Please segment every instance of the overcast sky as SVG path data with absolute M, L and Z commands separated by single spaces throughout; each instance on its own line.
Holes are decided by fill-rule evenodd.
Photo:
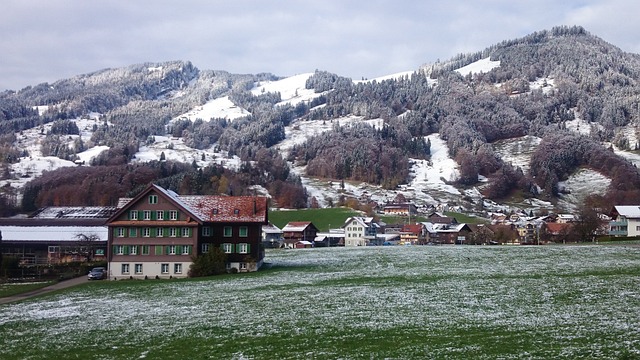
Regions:
M 421 1 L 331 0 L 232 0 L 180 0 L 121 0 L 99 1 L 75 0 L 2 0 L 0 4 L 0 90 L 21 88 L 107 68 L 120 67 L 139 63 L 189 59 L 197 68 L 242 73 L 269 72 L 281 76 L 324 70 L 356 79 L 376 77 L 416 69 L 423 64 L 447 59 L 456 54 L 474 52 L 501 41 L 520 37 L 559 25 L 581 25 L 589 32 L 629 52 L 640 53 L 640 0 L 538 0 L 534 1 L 516 0 Z

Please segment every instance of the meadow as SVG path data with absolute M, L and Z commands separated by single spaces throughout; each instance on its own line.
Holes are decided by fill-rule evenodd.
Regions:
M 0 359 L 183 359 L 588 359 L 631 359 L 640 358 L 640 246 L 589 245 L 585 246 L 433 246 L 328 248 L 267 251 L 265 268 L 258 273 L 225 275 L 203 279 L 94 282 L 63 292 L 18 303 L 0 305 Z

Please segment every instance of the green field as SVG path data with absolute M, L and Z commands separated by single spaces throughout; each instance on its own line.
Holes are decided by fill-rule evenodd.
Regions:
M 288 222 L 297 221 L 310 221 L 321 231 L 328 231 L 329 227 L 333 228 L 337 228 L 343 225 L 347 218 L 351 216 L 363 216 L 359 213 L 349 208 L 328 208 L 324 209 L 313 209 L 291 210 L 287 210 L 269 211 L 268 217 L 270 222 L 282 229 Z
M 7 359 L 448 359 L 635 359 L 640 357 L 640 246 L 415 246 L 268 250 L 264 270 L 257 273 L 228 275 L 204 279 L 94 282 L 46 297 L 0 306 L 0 359 Z

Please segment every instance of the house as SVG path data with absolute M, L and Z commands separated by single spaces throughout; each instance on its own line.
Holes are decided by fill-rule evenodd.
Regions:
M 344 246 L 366 246 L 371 241 L 375 240 L 377 234 L 380 227 L 374 220 L 372 217 L 348 217 L 345 221 L 341 228 L 343 229 L 345 234 L 344 241 Z
M 463 244 L 467 243 L 467 240 L 472 231 L 470 227 L 466 224 L 431 224 L 431 231 L 435 232 L 436 236 L 433 242 L 443 244 Z
M 417 214 L 417 209 L 415 205 L 411 203 L 394 203 L 390 204 L 384 205 L 383 212 L 386 215 L 413 216 Z
M 283 232 L 284 246 L 287 248 L 295 248 L 295 244 L 300 241 L 307 241 L 312 242 L 315 240 L 318 230 L 316 226 L 311 222 L 290 222 L 284 226 L 282 230 Z
M 267 224 L 267 201 L 265 197 L 249 196 L 179 195 L 174 192 L 152 184 L 135 197 L 124 202 L 122 207 L 108 219 L 107 224 L 109 230 L 108 269 L 110 279 L 135 278 L 156 278 L 187 277 L 193 257 L 206 253 L 213 248 L 221 248 L 227 255 L 227 270 L 243 272 L 258 270 L 262 264 L 264 256 L 264 250 L 262 246 L 262 225 Z
M 281 229 L 269 222 L 267 225 L 262 225 L 262 243 L 265 248 L 280 248 L 283 244 L 283 239 L 282 235 L 283 233 Z
M 0 247 L 0 251 L 5 256 L 18 257 L 21 264 L 30 265 L 55 264 L 69 262 L 97 261 L 106 259 L 108 234 L 106 223 L 107 219 L 118 209 L 114 207 L 46 207 L 25 218 L 0 218 L 0 231 L 3 237 Z
M 404 224 L 400 231 L 400 245 L 416 245 L 425 243 L 425 232 L 423 224 Z
M 343 229 L 330 229 L 329 232 L 318 232 L 314 241 L 314 247 L 327 247 L 344 246 L 345 242 L 345 233 Z
M 296 242 L 294 245 L 295 248 L 311 248 L 313 247 L 313 243 L 309 241 L 303 240 Z
M 614 206 L 610 213 L 610 216 L 613 220 L 609 222 L 609 236 L 627 236 L 631 237 L 640 236 L 640 206 L 632 205 L 624 205 L 626 206 L 619 205 L 618 206 Z
M 552 242 L 561 243 L 565 243 L 569 238 L 570 234 L 573 224 L 569 223 L 564 223 L 550 222 L 548 223 L 544 223 L 541 232 L 546 235 L 545 238 Z

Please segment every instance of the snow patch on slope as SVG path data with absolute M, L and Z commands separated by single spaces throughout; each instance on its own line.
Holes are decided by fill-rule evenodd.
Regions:
M 306 82 L 314 73 L 305 73 L 274 81 L 264 81 L 257 84 L 251 91 L 252 94 L 257 96 L 267 92 L 275 93 L 279 92 L 281 96 L 281 102 L 275 105 L 283 105 L 287 104 L 294 106 L 301 102 L 307 102 L 322 95 L 324 93 L 317 93 L 312 89 L 305 89 Z
M 472 63 L 455 70 L 455 71 L 464 76 L 468 75 L 470 73 L 473 75 L 480 73 L 486 73 L 500 66 L 500 61 L 491 61 L 489 57 L 481 59 Z
M 178 119 L 187 119 L 194 122 L 197 119 L 201 119 L 204 121 L 209 121 L 213 118 L 223 118 L 231 121 L 241 117 L 250 115 L 250 112 L 234 104 L 227 95 L 226 96 L 209 101 L 201 106 L 199 106 L 186 113 L 175 118 Z

